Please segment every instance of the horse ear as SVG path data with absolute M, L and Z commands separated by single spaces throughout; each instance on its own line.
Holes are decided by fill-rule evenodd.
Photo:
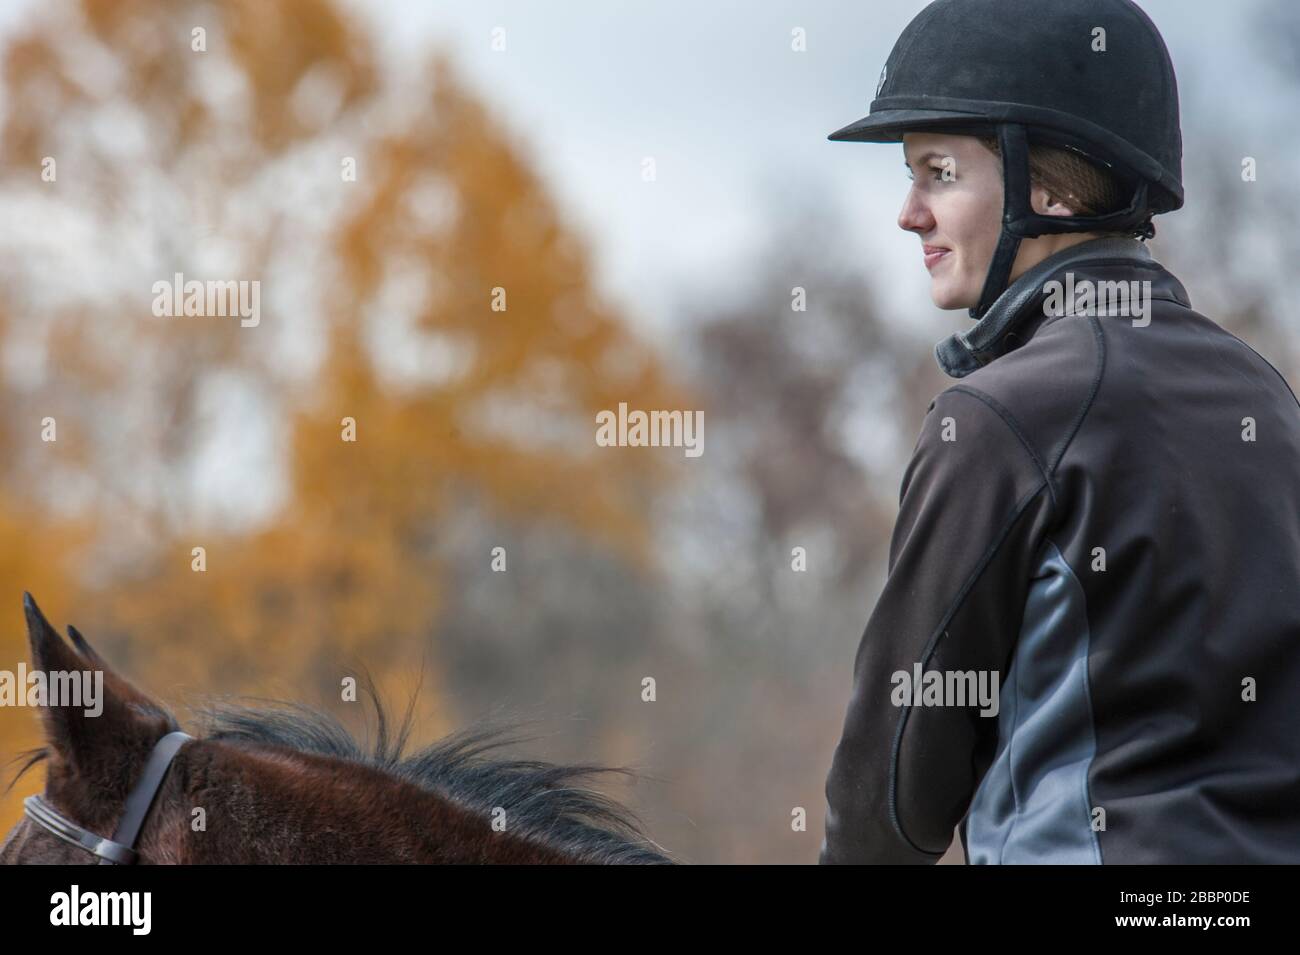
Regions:
M 67 627 L 67 631 L 77 649 L 85 659 L 101 669 L 108 670 L 108 665 L 90 645 L 86 638 L 70 623 Z
M 81 653 L 69 646 L 49 623 L 29 593 L 24 592 L 24 606 L 34 667 L 44 674 L 49 698 L 41 710 L 47 741 L 58 755 L 68 760 L 83 774 L 94 774 L 112 762 L 112 754 L 138 737 L 151 741 L 166 732 L 173 722 L 163 709 L 110 670 L 79 633 L 72 637 Z M 80 689 L 70 699 L 52 694 L 57 681 L 62 689 Z
M 66 645 L 58 634 L 45 618 L 29 592 L 24 592 L 23 601 L 33 662 L 39 670 L 48 671 L 62 670 L 67 671 L 81 668 L 83 663 Z

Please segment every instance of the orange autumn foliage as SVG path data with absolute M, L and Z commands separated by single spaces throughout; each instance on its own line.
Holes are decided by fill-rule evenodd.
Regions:
M 329 0 L 186 2 L 84 0 L 38 17 L 7 47 L 2 67 L 9 108 L 0 149 L 0 183 L 59 215 L 79 218 L 99 255 L 97 280 L 78 289 L 72 275 L 87 258 L 8 270 L 5 280 L 24 332 L 4 339 L 36 338 L 48 356 L 39 374 L 17 388 L 3 439 L 8 465 L 0 491 L 0 668 L 27 658 L 19 598 L 29 589 L 56 624 L 73 621 L 122 673 L 169 701 L 204 692 L 267 693 L 316 703 L 333 698 L 353 665 L 364 665 L 395 696 L 423 679 L 419 736 L 430 738 L 456 723 L 439 688 L 437 625 L 445 599 L 438 529 L 453 508 L 474 506 L 509 522 L 556 521 L 648 571 L 648 509 L 666 473 L 662 458 L 636 451 L 613 454 L 594 445 L 595 413 L 626 400 L 642 407 L 685 407 L 688 399 L 593 287 L 585 250 L 513 143 L 439 55 L 416 84 L 377 71 L 375 41 Z M 273 509 L 255 521 L 225 521 L 241 501 L 223 500 L 215 512 L 193 488 L 196 472 L 213 466 L 210 384 L 233 381 L 257 400 L 235 417 L 235 431 L 274 421 L 283 487 Z M 256 328 L 223 319 L 158 318 L 150 313 L 149 285 L 181 271 L 196 277 L 205 261 L 233 262 L 226 277 L 263 281 L 263 314 Z M 0 752 L 7 756 L 39 741 L 31 711 L 0 711 Z M 0 802 L 0 831 L 9 829 L 39 781 L 33 774 Z M 90 131 L 132 116 L 136 158 Z M 59 420 L 57 483 L 41 467 L 54 453 L 38 437 L 45 413 Z M 239 485 L 260 493 L 273 479 L 244 465 Z M 258 184 L 263 177 L 311 188 L 300 197 Z M 58 180 L 39 180 L 44 157 L 58 160 Z M 213 93 L 213 62 L 235 94 Z M 191 49 L 195 26 L 206 29 L 206 53 Z M 482 568 L 488 574 L 491 548 L 506 541 L 483 540 Z M 42 506 L 18 512 L 8 504 L 30 497 Z M 102 57 L 77 64 L 77 43 Z M 142 225 L 134 188 L 151 204 Z M 60 301 L 37 307 L 52 286 Z M 225 258 L 202 258 L 211 243 Z M 348 158 L 356 180 L 339 175 Z

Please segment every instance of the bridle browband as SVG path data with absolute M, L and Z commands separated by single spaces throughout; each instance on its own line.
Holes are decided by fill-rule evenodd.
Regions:
M 127 797 L 123 814 L 116 827 L 112 839 L 101 837 L 72 822 L 54 809 L 39 795 L 28 796 L 24 801 L 25 814 L 51 834 L 98 857 L 101 864 L 134 864 L 139 858 L 135 845 L 146 818 L 176 754 L 185 742 L 194 738 L 178 729 L 165 735 L 154 746 L 141 777 Z

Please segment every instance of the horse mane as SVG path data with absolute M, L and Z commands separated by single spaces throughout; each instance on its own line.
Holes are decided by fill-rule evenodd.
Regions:
M 588 764 L 556 764 L 543 761 L 487 756 L 492 750 L 525 740 L 508 736 L 519 724 L 483 722 L 451 733 L 414 753 L 405 754 L 416 700 L 413 696 L 395 736 L 390 736 L 388 715 L 367 673 L 359 684 L 376 711 L 377 731 L 374 747 L 368 750 L 334 715 L 317 707 L 294 701 L 257 697 L 213 698 L 192 709 L 203 728 L 197 739 L 279 747 L 366 765 L 484 814 L 502 806 L 519 830 L 584 862 L 616 864 L 671 864 L 675 862 L 649 838 L 636 814 L 598 791 L 576 785 L 594 774 L 615 772 L 635 777 L 633 770 Z M 29 758 L 5 789 L 6 793 L 28 769 L 52 755 L 48 746 L 22 752 L 15 759 Z M 169 711 L 152 708 L 168 719 L 171 729 L 181 728 Z

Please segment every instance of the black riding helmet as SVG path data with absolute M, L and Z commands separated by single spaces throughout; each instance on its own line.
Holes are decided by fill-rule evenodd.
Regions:
M 1182 207 L 1182 150 L 1176 82 L 1171 60 L 1160 34 L 1145 13 L 1129 0 L 934 0 L 915 17 L 899 37 L 882 70 L 869 114 L 827 136 L 834 141 L 902 142 L 904 132 L 923 131 L 997 136 L 1000 148 L 1005 192 L 1001 234 L 977 305 L 969 311 L 978 320 L 1006 287 L 1021 238 L 1061 232 L 1142 231 L 1150 216 Z M 1132 197 L 1125 209 L 1099 216 L 1042 216 L 1031 210 L 1028 146 L 1032 142 L 1075 150 L 1113 173 Z

